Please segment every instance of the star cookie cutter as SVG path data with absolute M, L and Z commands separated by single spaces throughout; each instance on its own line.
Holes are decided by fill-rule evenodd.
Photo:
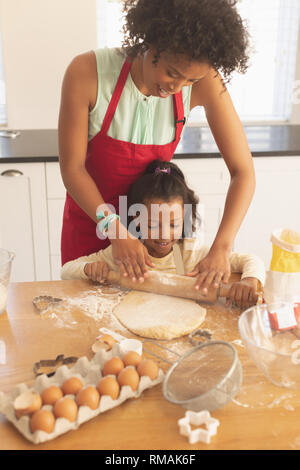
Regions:
M 190 411 L 190 410 L 185 413 L 185 417 L 178 420 L 179 430 L 180 434 L 188 437 L 189 443 L 194 444 L 200 441 L 209 444 L 212 436 L 216 435 L 219 424 L 219 420 L 211 417 L 209 411 L 205 410 L 198 412 Z M 200 426 L 204 424 L 207 429 L 200 428 L 192 430 L 191 425 L 196 426 Z

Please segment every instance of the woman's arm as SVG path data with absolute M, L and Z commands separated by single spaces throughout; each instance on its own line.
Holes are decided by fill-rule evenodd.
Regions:
M 252 157 L 247 141 L 242 124 L 236 112 L 228 91 L 224 89 L 221 77 L 214 69 L 210 69 L 209 73 L 193 87 L 191 99 L 191 108 L 199 105 L 204 106 L 207 120 L 217 145 L 230 173 L 231 179 L 225 203 L 223 216 L 215 239 L 207 256 L 198 267 L 201 274 L 197 282 L 198 287 L 207 288 L 213 283 L 217 285 L 221 281 L 228 282 L 230 271 L 229 257 L 235 237 L 250 205 L 255 189 L 255 175 Z
M 95 105 L 97 94 L 97 86 L 96 65 L 95 58 L 93 53 L 86 53 L 79 56 L 75 57 L 68 67 L 63 80 L 61 98 L 58 128 L 59 146 L 59 159 L 62 178 L 65 186 L 68 192 L 74 200 L 89 216 L 92 220 L 97 221 L 96 214 L 97 207 L 104 202 L 94 181 L 85 168 L 85 163 L 88 140 L 88 115 L 89 111 Z
M 58 128 L 59 142 L 59 159 L 62 178 L 67 191 L 83 211 L 93 220 L 97 223 L 96 210 L 101 205 L 106 214 L 111 212 L 107 207 L 105 211 L 105 202 L 94 181 L 86 169 L 85 163 L 88 141 L 88 119 L 89 111 L 94 107 L 97 97 L 98 81 L 95 55 L 92 51 L 75 57 L 68 67 L 63 80 Z M 114 257 L 119 262 L 121 274 L 129 276 L 134 280 L 138 278 L 143 280 L 143 276 L 147 274 L 147 266 L 153 266 L 149 257 L 147 250 L 140 241 L 129 236 L 126 228 L 120 222 L 116 221 L 112 225 L 108 235 L 113 246 Z

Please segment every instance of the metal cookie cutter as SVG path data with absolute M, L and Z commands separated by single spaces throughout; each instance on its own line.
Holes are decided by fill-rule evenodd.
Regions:
M 178 420 L 179 431 L 181 435 L 188 437 L 189 443 L 194 444 L 200 441 L 209 444 L 212 436 L 216 435 L 219 424 L 219 420 L 212 418 L 207 410 L 198 412 L 188 411 L 185 413 L 185 417 Z M 192 430 L 190 425 L 199 426 L 204 424 L 207 429 L 200 428 Z
M 34 372 L 36 376 L 40 375 L 45 374 L 49 377 L 53 376 L 56 372 L 57 368 L 63 365 L 67 365 L 75 363 L 78 359 L 78 357 L 73 357 L 73 356 L 65 358 L 63 354 L 56 356 L 56 359 L 52 360 L 39 360 L 41 361 L 35 363 L 33 369 Z
M 32 301 L 37 310 L 42 313 L 45 310 L 51 306 L 52 307 L 63 301 L 63 299 L 53 297 L 44 295 L 45 296 L 40 296 L 33 298 L 33 300 Z
M 189 341 L 194 345 L 198 345 L 200 341 L 201 342 L 204 342 L 202 341 L 196 340 L 195 337 L 200 336 L 201 338 L 205 338 L 209 341 L 211 340 L 212 336 L 212 335 L 208 330 L 198 329 L 189 334 Z

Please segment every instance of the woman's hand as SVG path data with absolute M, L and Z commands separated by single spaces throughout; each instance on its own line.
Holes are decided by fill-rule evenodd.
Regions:
M 230 256 L 229 252 L 222 249 L 214 250 L 211 249 L 207 255 L 194 267 L 193 271 L 187 274 L 187 276 L 197 277 L 195 284 L 195 289 L 201 289 L 205 295 L 210 287 L 218 288 L 221 282 L 225 284 L 228 283 L 230 277 L 231 271 L 229 257 Z
M 110 269 L 107 263 L 99 261 L 97 262 L 87 263 L 84 267 L 84 271 L 88 278 L 92 279 L 94 281 L 102 283 L 107 279 Z
M 250 278 L 245 278 L 239 281 L 232 284 L 230 289 L 226 298 L 226 306 L 235 305 L 239 307 L 249 307 L 256 304 L 258 299 L 257 289 L 258 287 L 258 280 L 253 277 L 248 277 Z
M 121 223 L 117 221 L 115 227 L 114 236 L 112 236 L 112 229 L 107 232 L 112 246 L 112 252 L 114 260 L 119 266 L 121 275 L 125 277 L 129 276 L 134 283 L 137 278 L 140 282 L 144 282 L 144 278 L 148 276 L 147 266 L 151 267 L 155 267 L 151 261 L 147 249 L 139 240 L 129 233 Z

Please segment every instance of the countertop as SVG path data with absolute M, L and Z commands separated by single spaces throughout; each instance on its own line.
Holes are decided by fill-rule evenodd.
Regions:
M 16 449 L 59 450 L 91 449 L 130 450 L 134 449 L 181 450 L 243 450 L 252 449 L 263 450 L 300 449 L 299 425 L 300 411 L 300 391 L 277 387 L 265 378 L 250 358 L 241 341 L 238 329 L 239 310 L 227 308 L 219 302 L 207 308 L 206 318 L 201 328 L 211 331 L 214 340 L 222 340 L 232 343 L 236 349 L 243 368 L 243 383 L 236 397 L 224 407 L 210 413 L 220 422 L 216 435 L 212 437 L 210 444 L 199 443 L 190 445 L 186 437 L 179 434 L 178 420 L 184 417 L 186 409 L 164 400 L 161 383 L 144 391 L 140 397 L 127 400 L 120 405 L 93 418 L 79 427 L 43 444 L 35 445 L 28 441 L 4 416 L 0 414 L 0 448 L 8 450 Z M 85 310 L 84 299 L 91 295 L 113 295 L 107 292 L 98 293 L 99 285 L 83 280 L 59 281 L 14 283 L 10 284 L 7 311 L 0 315 L 1 338 L 6 344 L 6 363 L 0 366 L 0 390 L 7 393 L 16 385 L 23 382 L 30 386 L 34 379 L 33 364 L 42 359 L 53 359 L 58 355 L 92 358 L 91 347 L 102 326 L 128 337 L 134 337 L 114 319 L 107 309 L 103 317 L 93 315 Z M 50 295 L 64 299 L 65 307 L 47 310 L 43 315 L 39 314 L 32 304 L 32 298 L 41 295 Z M 162 343 L 181 355 L 192 347 L 186 337 Z M 169 366 L 160 361 L 160 366 L 166 371 Z M 147 343 L 146 348 L 154 347 L 153 343 Z M 175 360 L 166 352 L 169 361 Z
M 20 135 L 13 139 L 5 137 L 0 137 L 0 163 L 16 163 L 58 161 L 58 142 L 56 129 L 40 129 L 38 130 L 20 130 Z M 281 125 L 279 126 L 244 126 L 244 128 L 253 157 L 276 156 L 300 156 L 300 125 Z M 221 156 L 215 142 L 209 127 L 185 127 L 181 140 L 175 152 L 174 158 L 178 159 L 187 158 L 220 158 Z

